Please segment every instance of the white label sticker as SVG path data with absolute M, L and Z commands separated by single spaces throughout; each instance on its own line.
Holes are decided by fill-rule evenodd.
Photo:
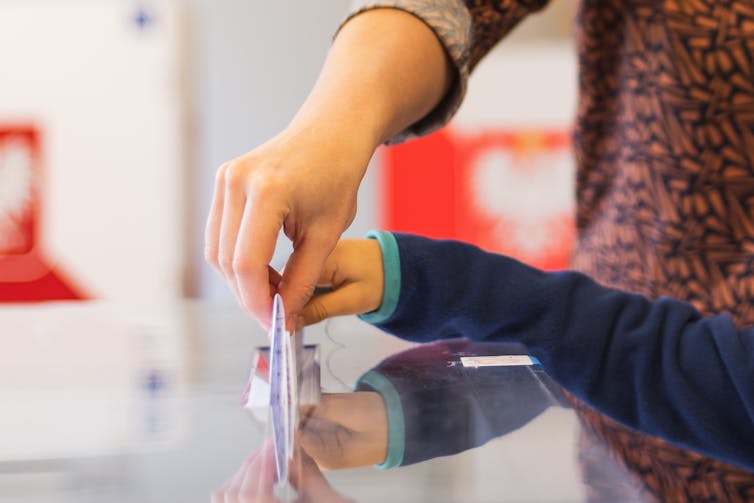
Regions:
M 539 361 L 535 358 L 527 355 L 496 355 L 494 356 L 481 356 L 461 357 L 461 361 L 464 367 L 471 367 L 473 368 L 499 366 L 519 366 L 540 365 Z

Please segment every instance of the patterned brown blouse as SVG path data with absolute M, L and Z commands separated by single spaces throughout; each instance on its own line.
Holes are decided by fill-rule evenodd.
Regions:
M 574 143 L 577 162 L 577 211 L 578 235 L 572 266 L 604 284 L 655 298 L 666 295 L 690 301 L 705 314 L 729 312 L 739 325 L 754 325 L 754 0 L 582 0 L 577 21 L 577 42 L 580 66 L 580 96 Z M 576 405 L 587 431 L 581 442 L 581 457 L 592 500 L 731 501 L 754 500 L 754 475 L 626 429 L 581 404 Z M 356 3 L 351 15 L 377 6 L 405 9 L 428 23 L 445 46 L 459 73 L 453 88 L 437 109 L 394 141 L 426 133 L 443 125 L 454 113 L 463 96 L 469 74 L 482 57 L 526 15 L 547 5 L 547 0 L 397 0 Z M 621 470 L 630 470 L 639 485 L 623 492 L 600 482 L 606 470 L 603 458 L 589 463 L 597 444 L 610 446 L 609 456 L 619 461 Z

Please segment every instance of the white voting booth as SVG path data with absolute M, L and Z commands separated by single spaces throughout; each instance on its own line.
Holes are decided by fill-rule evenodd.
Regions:
M 149 301 L 181 296 L 185 260 L 183 192 L 188 173 L 184 160 L 182 61 L 179 6 L 173 0 L 0 0 L 0 199 L 0 292 L 32 285 L 52 269 L 77 297 Z M 23 299 L 0 295 L 0 300 L 37 300 L 29 287 Z M 45 285 L 35 287 L 40 300 L 45 300 Z
M 184 162 L 182 61 L 179 6 L 172 0 L 0 0 L 0 302 L 85 298 L 117 301 L 120 305 L 159 305 L 182 296 L 185 258 L 183 192 L 188 170 Z M 5 406 L 0 418 L 0 431 L 13 432 L 2 442 L 2 459 L 44 459 L 113 454 L 171 441 L 182 430 L 185 350 L 180 319 L 169 310 L 138 323 L 124 322 L 122 314 L 105 303 L 94 315 L 82 315 L 76 305 L 39 307 L 4 306 L 0 311 L 2 351 L 0 355 L 0 400 Z M 19 394 L 12 391 L 21 382 L 26 392 Z M 97 382 L 82 377 L 96 372 Z

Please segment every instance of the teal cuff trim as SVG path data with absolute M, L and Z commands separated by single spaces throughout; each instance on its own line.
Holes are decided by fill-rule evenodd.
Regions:
M 384 322 L 392 316 L 398 304 L 401 286 L 401 272 L 399 251 L 397 241 L 392 233 L 384 231 L 369 231 L 365 237 L 377 240 L 381 246 L 384 274 L 384 288 L 381 306 L 377 310 L 367 313 L 359 315 L 360 319 L 371 324 L 378 324 Z
M 384 470 L 402 465 L 405 446 L 405 427 L 403 410 L 398 392 L 390 381 L 378 372 L 374 371 L 369 371 L 360 378 L 357 384 L 357 388 L 361 385 L 365 385 L 380 393 L 385 403 L 387 415 L 388 429 L 388 445 L 386 458 L 384 462 L 376 467 Z

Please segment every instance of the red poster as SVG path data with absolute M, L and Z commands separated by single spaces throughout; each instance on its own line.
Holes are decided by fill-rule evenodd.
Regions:
M 79 290 L 70 286 L 70 282 L 63 279 L 60 272 L 50 265 L 42 252 L 41 217 L 43 182 L 41 135 L 35 127 L 21 125 L 0 125 L 0 301 L 11 302 L 72 299 L 82 298 Z
M 487 250 L 513 256 L 534 266 L 549 270 L 567 268 L 575 233 L 574 220 L 574 173 L 569 131 L 527 130 L 489 130 L 468 134 L 446 128 L 425 138 L 383 150 L 384 165 L 382 170 L 382 224 L 385 229 L 422 234 L 429 237 L 455 239 L 473 243 Z

